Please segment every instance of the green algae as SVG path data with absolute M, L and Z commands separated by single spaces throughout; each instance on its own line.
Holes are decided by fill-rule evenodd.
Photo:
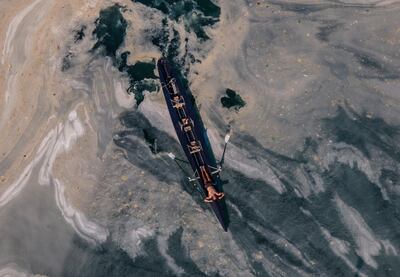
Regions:
M 223 107 L 228 108 L 228 109 L 233 108 L 238 111 L 240 108 L 244 107 L 246 103 L 245 102 L 238 93 L 231 89 L 227 88 L 226 91 L 226 96 L 223 96 L 220 100 Z
M 117 4 L 100 11 L 99 18 L 95 21 L 96 27 L 92 34 L 98 39 L 91 51 L 97 50 L 112 59 L 114 66 L 116 66 L 120 72 L 126 73 L 129 78 L 130 85 L 127 91 L 135 96 L 136 104 L 139 105 L 144 99 L 143 93 L 146 91 L 157 91 L 157 86 L 155 80 L 157 78 L 154 73 L 155 67 L 155 61 L 147 62 L 139 61 L 132 65 L 127 62 L 128 58 L 131 53 L 128 51 L 119 54 L 118 50 L 125 41 L 126 30 L 128 25 L 121 12 L 122 8 L 121 6 Z

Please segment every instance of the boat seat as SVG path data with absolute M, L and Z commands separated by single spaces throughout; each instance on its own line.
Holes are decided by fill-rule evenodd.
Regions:
M 192 130 L 191 124 L 191 120 L 187 117 L 185 117 L 181 119 L 181 129 L 186 132 L 188 132 Z
M 173 89 L 175 93 L 179 94 L 180 92 L 176 84 L 175 78 L 173 78 L 170 82 Z
M 182 125 L 185 126 L 189 125 L 190 123 L 190 119 L 187 117 L 185 117 L 181 119 Z
M 182 108 L 185 104 L 183 97 L 179 95 L 174 95 L 176 96 L 173 96 L 172 100 L 171 100 L 173 104 L 173 107 L 176 108 Z
M 174 94 L 179 94 L 180 92 L 176 84 L 176 82 L 175 78 L 170 79 L 168 82 L 167 82 L 165 86 L 168 90 L 171 95 Z
M 193 154 L 201 151 L 202 150 L 200 145 L 197 141 L 193 141 L 188 145 L 189 151 L 192 155 Z

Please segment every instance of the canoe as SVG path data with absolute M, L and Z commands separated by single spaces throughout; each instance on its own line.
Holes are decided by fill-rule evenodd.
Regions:
M 178 139 L 194 174 L 189 180 L 198 182 L 202 191 L 203 197 L 207 195 L 206 185 L 212 183 L 215 188 L 218 192 L 222 191 L 221 182 L 219 175 L 220 168 L 215 159 L 203 124 L 199 115 L 193 99 L 186 90 L 184 90 L 176 74 L 165 58 L 160 58 L 157 63 L 158 72 L 163 92 L 172 122 L 174 126 Z M 208 203 L 224 230 L 227 231 L 229 223 L 229 219 L 227 214 L 225 201 L 222 199 Z

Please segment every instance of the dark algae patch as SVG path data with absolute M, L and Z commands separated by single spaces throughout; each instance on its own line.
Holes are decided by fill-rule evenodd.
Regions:
M 75 57 L 75 55 L 69 50 L 65 55 L 62 60 L 61 71 L 66 71 L 73 66 L 73 60 Z M 74 30 L 73 33 L 73 41 L 76 45 L 77 44 L 82 41 L 85 37 L 85 32 L 87 28 L 87 26 L 85 25 L 81 25 L 79 28 Z
M 137 0 L 133 2 L 138 2 L 150 7 L 158 10 L 167 15 L 171 20 L 178 21 L 183 20 L 185 27 L 188 32 L 194 32 L 199 40 L 206 40 L 210 38 L 207 35 L 204 27 L 212 25 L 219 21 L 220 12 L 220 8 L 211 1 L 209 0 L 180 0 L 176 1 L 168 0 Z
M 217 18 L 220 16 L 220 8 L 211 1 L 209 0 L 196 0 L 194 1 L 197 5 L 197 8 L 204 13 L 204 15 L 212 17 Z
M 64 57 L 62 61 L 62 64 L 61 71 L 65 71 L 69 69 L 71 66 L 71 61 L 73 57 L 73 54 L 70 52 L 68 52 Z
M 104 49 L 106 56 L 114 57 L 115 59 L 117 49 L 120 47 L 124 40 L 126 33 L 127 23 L 123 16 L 121 12 L 121 6 L 115 5 L 100 11 L 99 18 L 95 21 L 96 27 L 93 33 L 97 38 L 98 40 L 92 49 L 95 50 L 101 47 Z
M 184 25 L 186 32 L 195 34 L 195 40 L 201 43 L 209 39 L 205 28 L 212 26 L 219 21 L 221 10 L 213 1 L 207 0 L 178 0 L 174 1 L 170 0 L 135 0 L 134 2 L 140 3 L 149 7 L 157 10 L 164 14 L 161 23 L 161 28 L 154 30 L 151 35 L 151 40 L 154 45 L 158 47 L 164 57 L 166 57 L 186 77 L 190 69 L 190 65 L 196 63 L 202 62 L 190 52 L 189 48 L 191 37 L 183 35 L 176 30 L 170 22 L 174 21 Z
M 148 0 L 135 0 L 132 2 L 138 2 L 150 7 L 157 9 L 164 13 L 168 14 L 169 12 L 169 8 L 167 7 L 175 1 L 171 1 L 165 0 L 167 1 Z
M 127 91 L 130 93 L 134 94 L 137 105 L 138 105 L 144 100 L 143 91 L 157 91 L 157 86 L 154 80 L 157 77 L 154 75 L 155 65 L 155 61 L 147 62 L 138 62 L 132 65 L 128 64 L 127 61 L 128 57 L 131 53 L 127 51 L 120 54 L 117 51 L 124 42 L 128 23 L 124 18 L 122 12 L 124 8 L 116 4 L 101 11 L 99 17 L 95 22 L 96 27 L 92 34 L 98 39 L 92 50 L 100 49 L 104 55 L 112 58 L 114 64 L 120 72 L 123 72 L 127 74 L 130 82 L 130 86 Z
M 75 31 L 74 38 L 74 42 L 77 43 L 82 40 L 85 36 L 85 31 L 87 27 L 84 25 L 82 25 L 80 29 Z
M 156 78 L 155 74 L 154 73 L 155 67 L 155 63 L 153 62 L 138 62 L 133 65 L 128 65 L 126 60 L 128 55 L 130 54 L 129 52 L 125 52 L 121 54 L 121 56 L 122 60 L 120 62 L 118 67 L 120 71 L 124 71 L 128 73 L 129 77 L 134 81 L 135 80 L 142 80 L 146 78 L 152 78 L 152 79 Z
M 233 90 L 228 88 L 227 90 L 226 88 L 226 96 L 223 96 L 220 101 L 221 101 L 222 106 L 229 109 L 229 108 L 233 108 L 238 111 L 240 108 L 244 107 L 246 103 L 245 102 L 238 93 Z
M 154 73 L 155 67 L 155 62 L 138 62 L 132 65 L 127 65 L 127 58 L 131 52 L 125 52 L 120 55 L 120 59 L 118 68 L 121 72 L 125 72 L 128 74 L 130 81 L 130 86 L 127 91 L 134 94 L 137 105 L 139 105 L 144 99 L 143 91 L 157 91 L 157 86 L 153 79 L 157 78 Z

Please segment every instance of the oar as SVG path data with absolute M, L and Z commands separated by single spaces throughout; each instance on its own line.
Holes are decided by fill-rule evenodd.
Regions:
M 225 141 L 223 153 L 219 164 L 222 168 L 222 166 L 224 162 L 225 154 L 228 142 L 229 142 L 231 135 L 231 129 L 226 135 L 224 141 Z
M 198 187 L 196 180 L 195 182 L 191 181 L 190 175 L 187 172 L 181 165 L 178 161 L 183 162 L 188 164 L 190 163 L 182 159 L 178 158 L 172 152 L 168 152 L 170 153 L 167 153 L 168 157 L 175 161 L 175 162 L 181 170 L 187 177 L 190 183 L 194 183 L 193 184 L 195 188 L 202 196 L 202 197 L 206 197 L 204 196 L 204 192 Z
M 190 176 L 186 171 L 181 165 L 178 161 L 186 163 L 188 163 L 187 161 L 177 158 L 172 152 L 168 152 L 170 153 L 167 153 L 168 157 L 172 159 L 178 166 L 186 176 Z

